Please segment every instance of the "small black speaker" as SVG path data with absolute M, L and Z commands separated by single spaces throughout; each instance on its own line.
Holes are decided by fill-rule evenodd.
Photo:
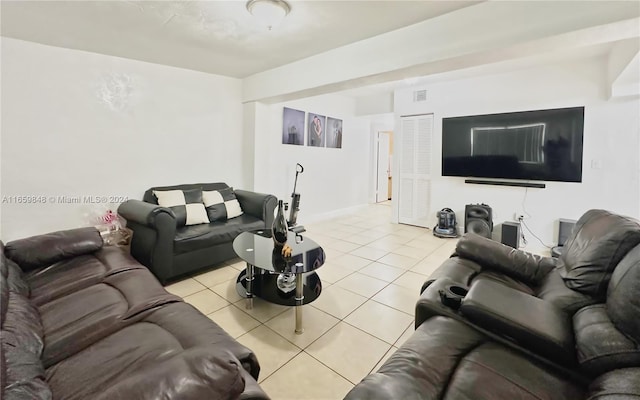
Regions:
M 571 235 L 577 221 L 568 219 L 559 219 L 558 242 L 558 246 L 563 246 Z
M 501 243 L 517 249 L 519 248 L 521 233 L 521 228 L 519 222 L 511 222 L 507 221 L 502 223 L 501 234 Z
M 465 206 L 465 232 L 471 232 L 491 239 L 493 229 L 492 212 L 491 207 L 485 204 L 470 204 Z

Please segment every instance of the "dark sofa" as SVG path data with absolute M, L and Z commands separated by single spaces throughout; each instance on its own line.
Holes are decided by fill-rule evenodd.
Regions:
M 466 324 L 449 317 L 437 316 L 421 323 L 413 334 L 384 364 L 378 371 L 366 377 L 348 393 L 345 399 L 350 400 L 500 400 L 636 400 L 640 397 L 640 368 L 617 369 L 592 379 L 588 379 L 553 367 L 528 356 L 494 340 Z
M 23 239 L 0 245 L 0 319 L 1 323 L 0 370 L 2 399 L 105 399 L 268 399 L 256 382 L 260 368 L 255 355 L 231 337 L 215 323 L 179 298 L 166 292 L 150 272 L 119 247 L 105 247 L 99 234 L 94 228 L 82 228 Z
M 243 190 L 234 190 L 243 212 L 241 216 L 223 221 L 217 221 L 212 223 L 187 226 L 177 226 L 176 217 L 172 210 L 159 206 L 153 191 L 180 190 L 198 189 L 208 191 L 230 188 L 226 183 L 199 183 L 149 188 L 144 194 L 143 200 L 128 200 L 119 206 L 118 213 L 127 220 L 127 227 L 132 230 L 131 253 L 135 259 L 149 268 L 162 284 L 166 284 L 169 280 L 236 257 L 232 247 L 233 239 L 243 231 L 270 228 L 272 224 L 277 200 L 273 195 L 257 193 Z
M 560 260 L 530 254 L 472 234 L 465 235 L 457 244 L 456 251 L 426 282 L 416 308 L 416 332 L 377 372 L 367 377 L 348 394 L 347 399 L 558 399 L 567 400 L 596 399 L 640 399 L 640 224 L 635 220 L 602 210 L 590 210 L 580 218 Z

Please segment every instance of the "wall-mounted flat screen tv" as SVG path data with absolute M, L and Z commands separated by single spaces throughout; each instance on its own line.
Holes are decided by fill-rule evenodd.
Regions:
M 584 107 L 567 108 L 508 113 L 444 118 L 442 125 L 442 176 L 450 176 L 570 182 L 582 182 Z

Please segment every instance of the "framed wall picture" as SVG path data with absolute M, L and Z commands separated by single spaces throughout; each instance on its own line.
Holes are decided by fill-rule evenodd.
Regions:
M 309 113 L 308 118 L 308 136 L 307 145 L 317 147 L 325 147 L 326 138 L 325 131 L 326 117 L 324 116 L 312 113 Z
M 326 148 L 342 148 L 342 130 L 343 120 L 329 117 L 328 116 L 326 126 Z
M 282 144 L 300 145 L 304 145 L 304 137 L 305 115 L 304 111 L 297 110 L 284 107 L 283 114 L 283 127 Z

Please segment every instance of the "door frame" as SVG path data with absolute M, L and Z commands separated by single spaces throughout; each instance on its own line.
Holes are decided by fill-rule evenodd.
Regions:
M 393 135 L 394 135 L 393 131 L 385 130 L 381 131 L 377 131 L 374 135 L 375 140 L 374 147 L 375 156 L 374 159 L 374 180 L 375 184 L 374 189 L 374 202 L 377 203 L 387 201 L 389 196 L 388 193 L 392 192 L 390 183 L 388 178 L 394 176 L 388 174 L 393 171 L 392 167 L 393 153 L 392 148 Z M 379 178 L 378 176 L 380 160 L 380 135 L 382 134 L 387 135 L 389 142 L 389 150 L 387 156 L 388 161 L 387 164 L 387 176 L 385 193 L 387 193 L 382 201 L 378 201 L 378 188 Z
M 392 203 L 394 222 L 404 224 L 429 228 L 429 224 L 426 220 L 431 211 L 431 187 L 434 170 L 434 157 L 433 148 L 436 124 L 435 117 L 435 113 L 431 112 L 408 115 L 396 115 L 397 137 L 397 144 L 394 148 L 393 168 L 395 168 L 396 179 L 393 180 L 393 199 Z M 412 221 L 406 221 L 400 222 L 400 213 L 401 209 L 400 204 L 401 199 L 400 190 L 400 186 L 403 175 L 400 165 L 404 156 L 403 151 L 403 144 L 405 132 L 403 122 L 405 118 L 418 119 L 428 117 L 431 119 L 430 131 L 431 137 L 431 141 L 430 154 L 428 166 L 428 173 L 421 174 L 415 172 L 409 175 L 423 175 L 423 181 L 427 182 L 427 193 L 426 195 L 429 199 L 426 209 L 426 213 L 424 217 L 414 215 Z M 415 196 L 419 196 L 419 192 L 414 192 L 413 200 L 416 200 Z

